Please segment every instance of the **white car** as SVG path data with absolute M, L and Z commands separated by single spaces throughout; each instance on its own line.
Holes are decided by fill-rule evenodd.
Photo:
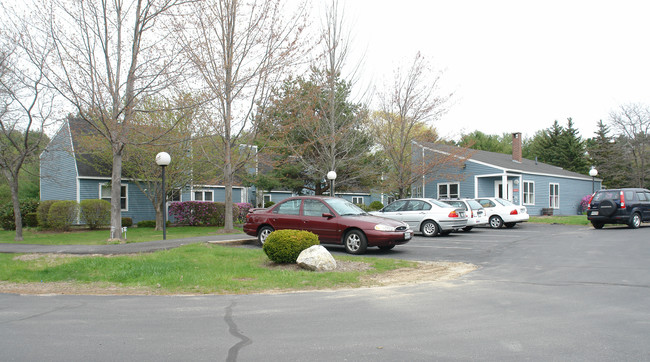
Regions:
M 487 214 L 488 220 L 490 227 L 497 229 L 505 225 L 508 228 L 512 228 L 518 223 L 528 221 L 529 217 L 526 207 L 517 205 L 507 200 L 499 198 L 476 198 L 475 200 L 484 207 Z
M 461 229 L 467 226 L 467 218 L 465 212 L 462 208 L 457 208 L 437 200 L 426 198 L 412 198 L 410 199 L 400 199 L 375 212 L 371 212 L 371 214 L 405 222 L 416 232 L 420 231 L 425 236 L 447 235 L 455 230 Z
M 488 224 L 488 217 L 483 206 L 480 205 L 476 200 L 470 199 L 456 199 L 444 200 L 444 199 L 440 200 L 454 207 L 465 210 L 468 219 L 467 226 L 463 228 L 464 231 L 468 231 L 472 230 L 475 226 L 483 226 Z

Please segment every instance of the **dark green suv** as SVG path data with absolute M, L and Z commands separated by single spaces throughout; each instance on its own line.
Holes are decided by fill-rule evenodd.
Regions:
M 636 188 L 625 188 L 619 189 L 598 190 L 593 196 L 589 204 L 587 214 L 588 219 L 596 229 L 601 229 L 606 224 L 626 224 L 631 228 L 638 228 L 642 222 L 650 222 L 650 191 L 646 189 Z

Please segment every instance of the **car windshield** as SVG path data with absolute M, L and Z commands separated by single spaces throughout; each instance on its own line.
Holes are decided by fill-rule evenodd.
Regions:
M 443 208 L 452 208 L 454 207 L 444 202 L 434 199 L 430 199 L 428 200 L 430 203 Z
M 472 209 L 481 209 L 484 207 L 476 201 L 474 200 L 467 200 L 468 203 Z
M 513 203 L 508 200 L 503 199 L 499 198 L 495 199 L 501 204 L 504 206 L 516 206 Z
M 346 200 L 338 198 L 331 198 L 324 200 L 335 212 L 341 216 L 361 215 L 365 215 L 366 212 L 354 204 Z

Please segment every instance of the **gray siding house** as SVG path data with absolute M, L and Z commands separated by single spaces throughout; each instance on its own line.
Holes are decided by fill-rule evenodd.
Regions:
M 110 167 L 98 167 L 99 162 L 94 162 L 92 156 L 78 153 L 79 147 L 77 136 L 84 131 L 84 124 L 74 119 L 68 119 L 57 132 L 40 156 L 40 200 L 73 200 L 79 202 L 86 199 L 105 199 L 110 201 Z M 155 212 L 151 202 L 132 180 L 122 178 L 122 217 L 131 217 L 134 223 L 144 220 L 155 220 Z M 221 185 L 194 185 L 188 186 L 176 194 L 173 201 L 225 201 L 225 187 Z M 249 202 L 249 190 L 244 187 L 233 187 L 233 202 Z
M 459 198 L 500 197 L 511 201 L 518 205 L 526 206 L 530 215 L 538 215 L 551 213 L 555 215 L 575 215 L 581 212 L 580 205 L 582 198 L 593 193 L 592 188 L 596 190 L 600 189 L 602 180 L 536 161 L 522 158 L 522 142 L 520 133 L 513 133 L 513 155 L 473 150 L 470 157 L 466 160 L 462 169 L 446 170 L 446 176 L 425 175 L 422 180 L 412 185 L 412 195 L 433 198 Z M 454 154 L 454 146 L 425 143 L 413 143 L 413 163 L 426 162 L 426 158 Z

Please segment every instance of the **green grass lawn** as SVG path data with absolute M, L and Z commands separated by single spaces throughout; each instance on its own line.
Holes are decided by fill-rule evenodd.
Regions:
M 68 232 L 40 231 L 34 228 L 27 228 L 23 230 L 23 241 L 18 243 L 25 244 L 58 245 L 93 245 L 106 244 L 110 236 L 110 231 L 106 229 L 91 231 L 87 229 L 81 229 Z M 182 227 L 171 227 L 167 228 L 167 239 L 183 238 L 201 236 L 215 235 L 220 228 L 214 227 L 180 226 Z M 152 228 L 134 228 L 128 228 L 127 235 L 127 242 L 130 243 L 159 240 L 163 239 L 162 231 L 156 231 Z M 0 233 L 0 243 L 14 243 L 15 231 L 10 231 L 2 230 Z
M 570 216 L 531 216 L 528 222 L 537 223 L 553 224 L 576 225 L 590 225 L 586 215 L 572 215 Z
M 145 288 L 161 294 L 182 293 L 238 294 L 274 290 L 303 290 L 360 286 L 362 276 L 415 265 L 415 263 L 387 258 L 374 258 L 343 256 L 336 257 L 337 261 L 350 260 L 367 262 L 372 266 L 371 270 L 363 271 L 333 272 L 314 272 L 299 270 L 290 270 L 274 267 L 262 250 L 205 244 L 193 244 L 175 249 L 153 253 L 107 257 L 97 256 L 70 256 L 32 255 L 25 257 L 15 254 L 0 254 L 0 280 L 18 283 L 29 283 L 68 282 L 85 284 L 96 283 L 100 285 Z

